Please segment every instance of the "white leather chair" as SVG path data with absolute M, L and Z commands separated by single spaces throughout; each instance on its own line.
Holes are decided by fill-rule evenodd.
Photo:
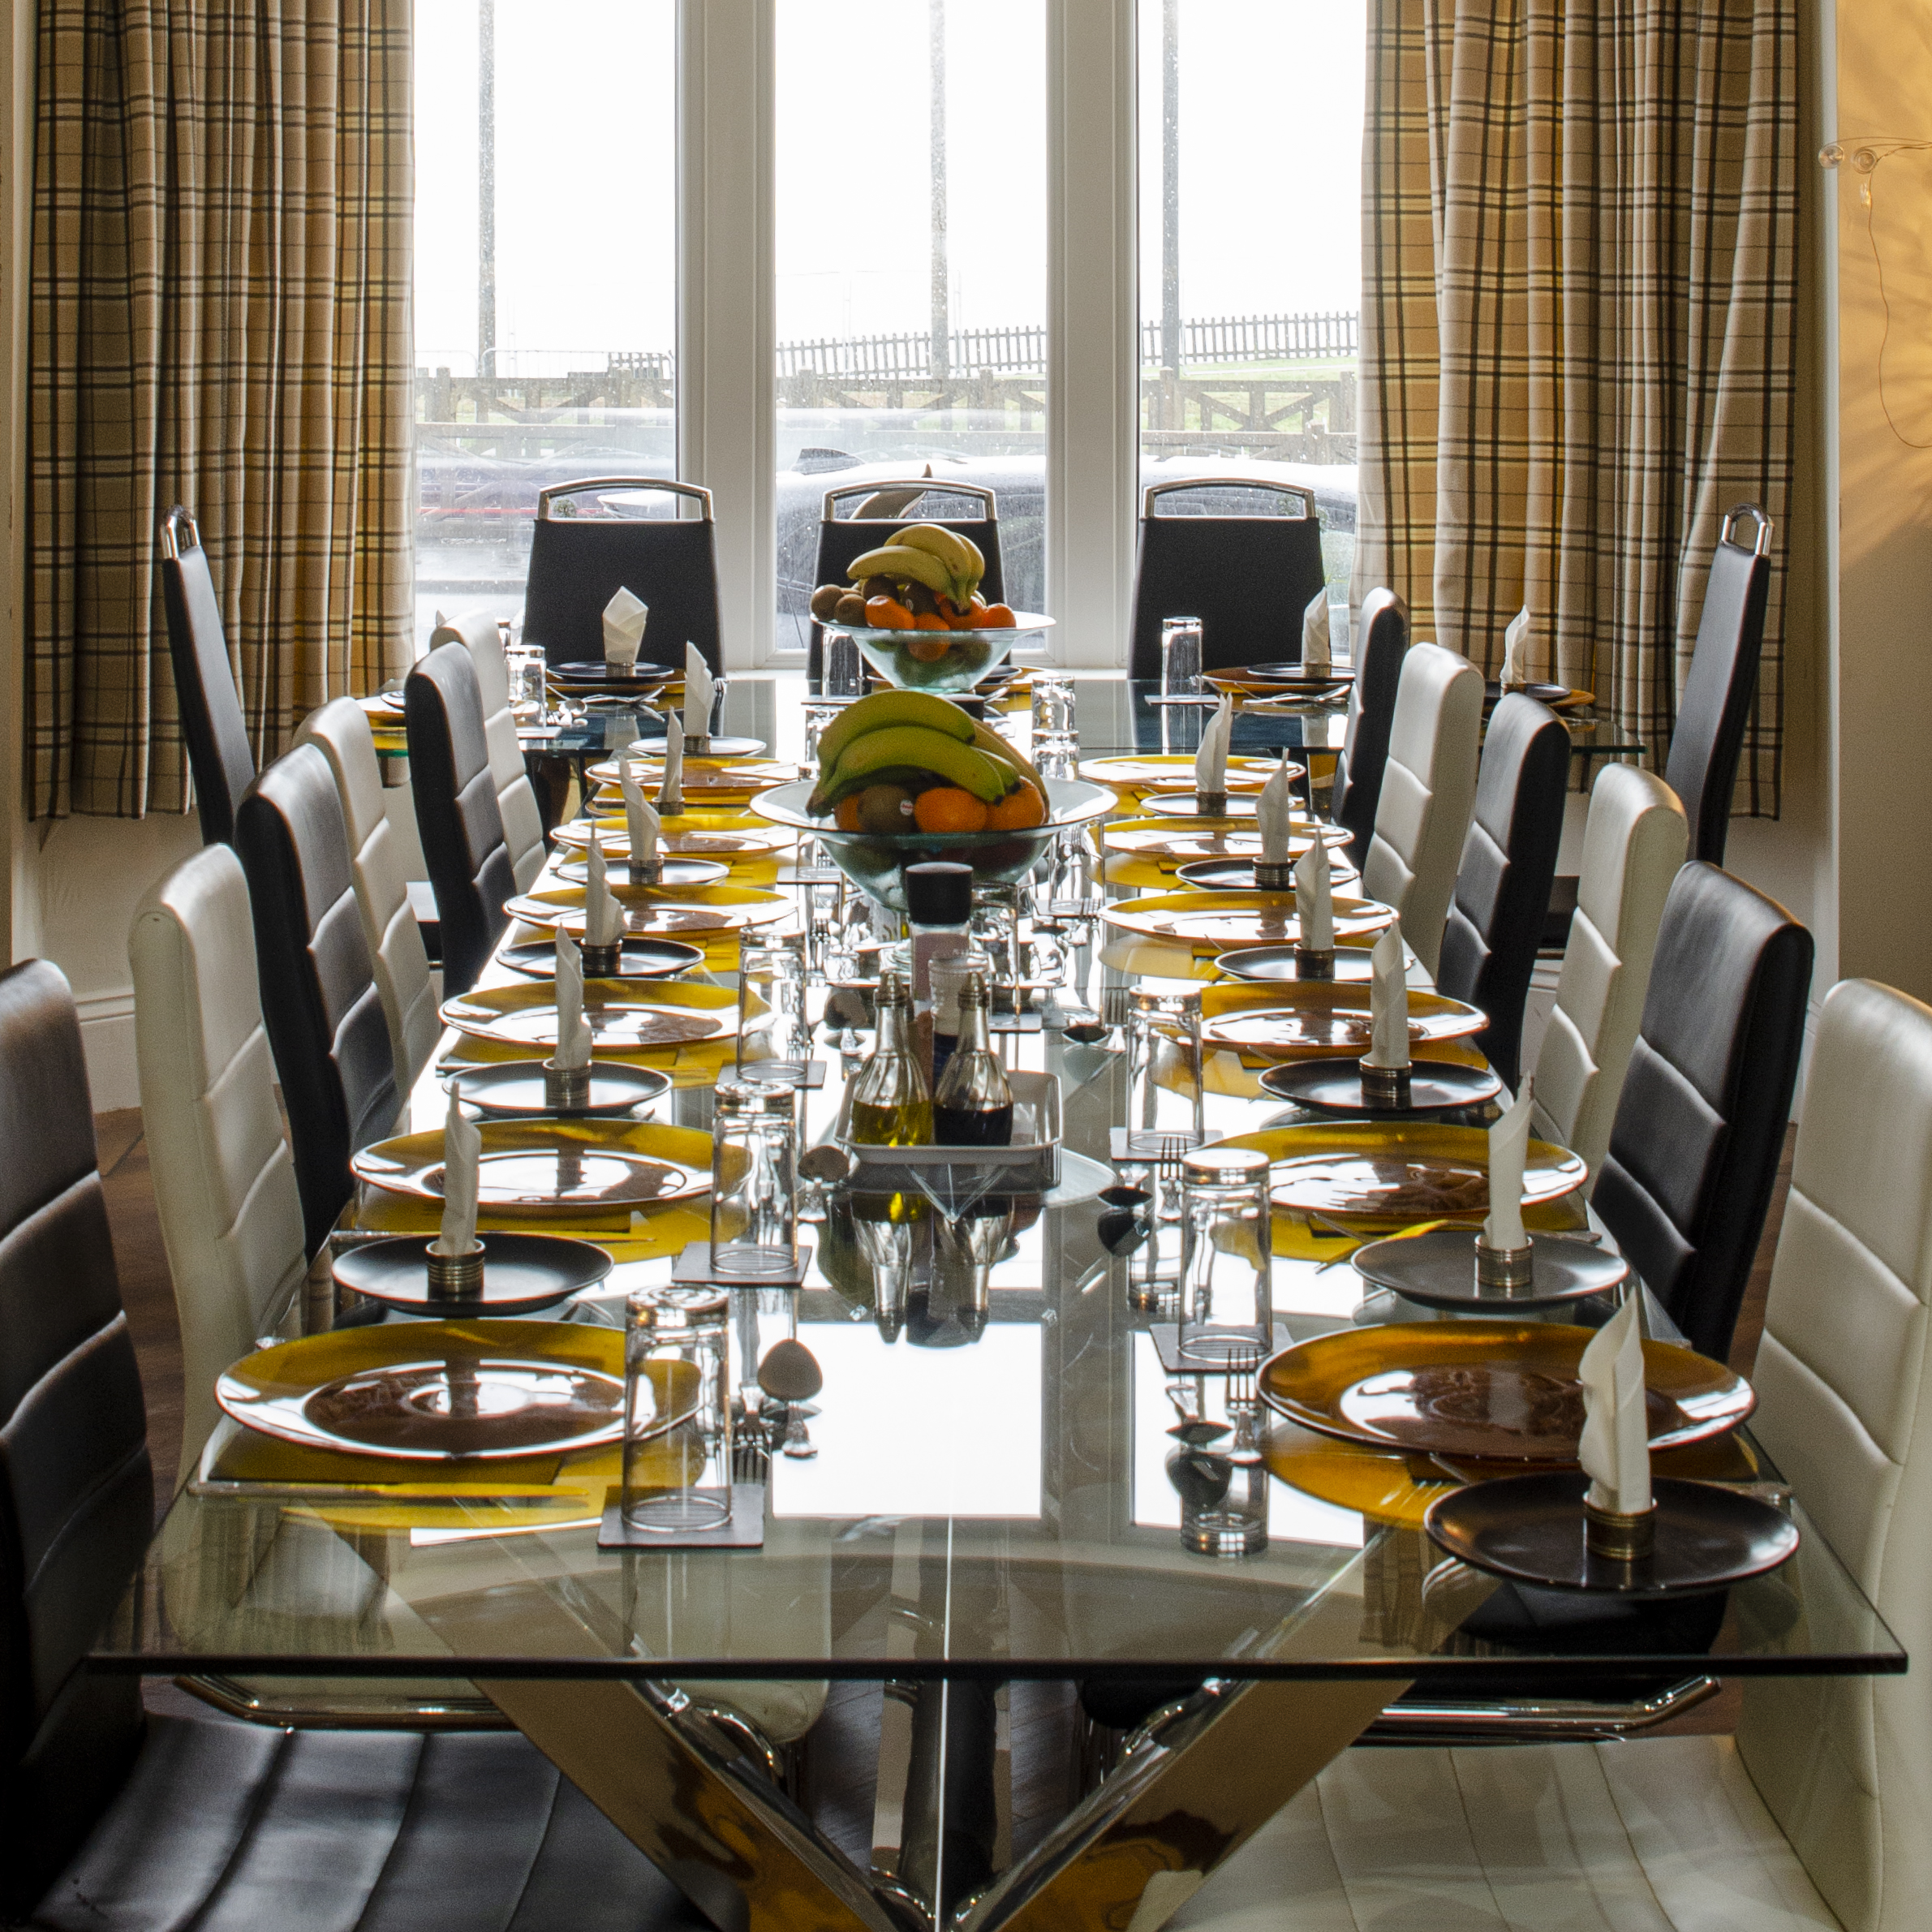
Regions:
M 1922 1932 L 1932 1881 L 1932 1009 L 1870 981 L 1844 981 L 1829 994 L 1818 1026 L 1757 1366 L 1754 1432 L 1913 1662 L 1905 1676 L 1746 1679 L 1736 1737 L 1689 1736 L 1618 1744 L 1345 1752 L 1190 1899 L 1169 1923 L 1192 1932 L 1329 1932 L 1330 1928 L 1453 1926 L 1461 1932 Z
M 1418 643 L 1404 657 L 1375 825 L 1362 876 L 1365 896 L 1395 906 L 1401 914 L 1405 940 L 1431 979 L 1437 970 L 1441 940 L 1474 806 L 1483 693 L 1483 678 L 1470 661 L 1438 644 Z
M 157 1209 L 177 1302 L 184 1358 L 183 1480 L 219 1416 L 212 1391 L 218 1374 L 252 1349 L 299 1285 L 306 1272 L 303 1218 L 294 1169 L 273 1094 L 274 1065 L 262 1022 L 248 889 L 233 847 L 210 845 L 163 878 L 138 908 L 130 935 L 141 1107 Z
M 398 840 L 387 815 L 378 762 L 368 716 L 352 699 L 335 699 L 308 715 L 300 728 L 297 742 L 312 743 L 323 753 L 334 778 L 349 835 L 354 892 L 391 1039 L 400 1091 L 407 1095 L 433 1052 L 440 1032 L 439 1000 L 418 921 L 411 905 Z
M 431 636 L 431 648 L 458 641 L 469 651 L 475 669 L 485 726 L 491 771 L 497 785 L 506 843 L 518 893 L 529 891 L 545 859 L 546 848 L 541 816 L 527 773 L 510 706 L 507 672 L 498 625 L 493 614 L 483 610 L 442 622 Z
M 1628 1063 L 1638 1032 L 1660 920 L 1672 883 L 1685 861 L 1689 836 L 1685 815 L 1676 794 L 1659 779 L 1633 766 L 1611 764 L 1600 772 L 1591 790 L 1577 893 L 1555 999 L 1535 1063 L 1534 1123 L 1537 1134 L 1573 1150 L 1587 1163 L 1592 1184 L 1606 1152 Z

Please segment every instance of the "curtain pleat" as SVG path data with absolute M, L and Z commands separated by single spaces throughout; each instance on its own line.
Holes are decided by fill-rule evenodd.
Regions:
M 410 9 L 406 0 L 46 0 L 41 15 L 30 361 L 28 767 L 35 816 L 186 810 L 189 793 L 159 592 L 156 526 L 173 502 L 185 502 L 200 523 L 257 759 L 278 755 L 307 712 L 333 695 L 371 690 L 407 664 L 413 629 Z
M 1782 728 L 1782 611 L 1794 390 L 1797 93 L 1792 0 L 1371 0 L 1365 149 L 1363 346 L 1356 597 L 1385 583 L 1408 598 L 1414 629 L 1495 669 L 1506 623 L 1525 605 L 1533 615 L 1532 673 L 1595 691 L 1620 737 L 1642 742 L 1661 768 L 1698 625 L 1705 582 L 1725 511 L 1745 501 L 1762 505 L 1776 524 L 1771 613 L 1736 808 L 1775 815 Z

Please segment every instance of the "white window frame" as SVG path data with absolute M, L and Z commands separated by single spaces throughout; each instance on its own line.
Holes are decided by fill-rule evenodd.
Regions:
M 1054 660 L 1074 666 L 1112 667 L 1125 662 L 1135 534 L 1138 426 L 1135 0 L 1046 0 L 1048 230 L 1046 511 L 1047 598 Z M 678 445 L 679 475 L 713 492 L 724 653 L 726 666 L 748 669 L 801 660 L 775 646 L 775 0 L 680 0 L 678 41 Z

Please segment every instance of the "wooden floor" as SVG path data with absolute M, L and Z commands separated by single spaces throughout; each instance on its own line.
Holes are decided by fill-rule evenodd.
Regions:
M 140 1112 L 132 1109 L 96 1116 L 98 1155 L 123 1296 L 141 1370 L 159 1514 L 173 1491 L 182 1437 L 182 1356 L 170 1278 L 161 1241 Z M 867 1746 L 876 1730 L 877 1686 L 841 1687 L 814 1741 L 815 1786 L 833 1809 L 827 1826 L 862 1859 L 870 1844 L 871 1790 Z M 1070 1697 L 1060 1685 L 1013 1686 L 1020 1702 L 1009 1710 L 1013 1751 L 1014 1835 L 1023 1844 L 1065 1809 L 1063 1741 L 1072 1725 Z M 1749 1375 L 1762 1333 L 1771 1259 L 1789 1186 L 1792 1134 L 1788 1132 L 1772 1204 L 1736 1329 L 1731 1363 Z M 1669 1728 L 1725 1732 L 1736 1726 L 1736 1686 Z

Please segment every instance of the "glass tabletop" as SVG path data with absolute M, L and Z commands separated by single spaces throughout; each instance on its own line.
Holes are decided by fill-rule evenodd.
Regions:
M 1788 1504 L 1804 1540 L 1784 1568 L 1720 1593 L 1659 1605 L 1516 1588 L 1447 1561 L 1419 1525 L 1422 1508 L 1458 1480 L 1426 1457 L 1373 1454 L 1267 1419 L 1267 1547 L 1239 1559 L 1197 1555 L 1181 1535 L 1195 1471 L 1178 1440 L 1157 1330 L 1175 1319 L 1177 1226 L 1138 1241 L 1099 1193 L 1116 1182 L 1109 1132 L 1125 1115 L 1127 1070 L 1118 1035 L 1084 1045 L 1044 1027 L 997 1035 L 1011 1065 L 1058 1077 L 1063 1130 L 1057 1184 L 1040 1192 L 961 1197 L 898 1177 L 893 1194 L 835 1187 L 802 1233 L 813 1250 L 802 1289 L 733 1291 L 734 1383 L 779 1338 L 803 1340 L 823 1368 L 807 1458 L 772 1456 L 760 1548 L 628 1551 L 597 1547 L 600 1487 L 545 1492 L 544 1473 L 397 1491 L 277 1484 L 222 1463 L 218 1440 L 172 1506 L 95 1657 L 105 1667 L 198 1673 L 452 1679 L 514 1676 L 714 1678 L 1354 1677 L 1555 1689 L 1605 1679 L 1902 1671 L 1901 1648 L 1795 1501 Z M 1449 1317 L 1365 1293 L 1345 1239 L 1278 1215 L 1272 1281 L 1277 1345 L 1380 1326 L 1398 1343 Z M 1311 1118 L 1268 1099 L 1231 1053 L 1207 1084 L 1209 1138 Z M 619 1325 L 627 1290 L 671 1276 L 671 1251 L 643 1257 L 634 1221 L 610 1279 L 566 1311 L 573 1323 Z M 734 729 L 795 747 L 799 708 L 783 682 L 734 679 Z M 1731 1449 L 1685 1451 L 1681 1473 L 1745 1482 L 1782 1502 L 1777 1475 L 1743 1437 Z M 653 1117 L 708 1131 L 718 1066 L 680 1069 Z M 851 1062 L 820 1032 L 826 1083 L 806 1095 L 806 1142 L 828 1136 Z M 1097 751 L 1140 694 L 1082 683 L 1080 725 Z M 1064 970 L 1096 1009 L 1122 975 L 1094 944 L 1068 947 Z M 412 1126 L 439 1125 L 446 1100 L 432 1072 L 411 1098 Z M 903 1297 L 881 1290 L 881 1230 L 910 1267 Z M 1207 1377 L 1194 1389 L 1208 1421 L 1225 1413 L 1225 1382 Z M 1559 1319 L 1593 1326 L 1611 1312 L 1607 1301 L 1577 1304 Z M 363 1200 L 345 1218 L 381 1224 L 385 1203 Z M 1560 1212 L 1580 1228 L 1586 1213 L 1573 1195 Z

